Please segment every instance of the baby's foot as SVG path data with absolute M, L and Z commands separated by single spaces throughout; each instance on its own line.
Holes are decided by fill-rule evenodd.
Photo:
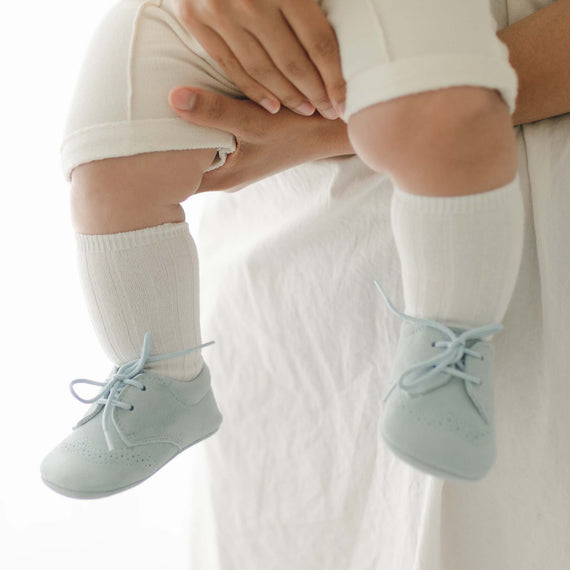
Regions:
M 81 401 L 95 403 L 69 435 L 44 458 L 40 468 L 43 481 L 56 492 L 70 497 L 83 499 L 104 497 L 123 491 L 144 481 L 182 451 L 215 433 L 222 423 L 222 416 L 217 406 L 211 387 L 209 368 L 204 364 L 200 374 L 192 381 L 179 381 L 143 370 L 147 360 L 159 360 L 173 355 L 148 357 L 151 335 L 147 333 L 141 358 L 116 368 L 106 384 L 83 380 L 73 381 L 103 385 L 101 392 L 94 399 Z

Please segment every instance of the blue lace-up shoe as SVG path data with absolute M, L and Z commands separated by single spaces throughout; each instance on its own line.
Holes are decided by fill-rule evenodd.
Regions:
M 450 327 L 438 322 L 409 316 L 397 311 L 384 293 L 379 283 L 374 281 L 393 313 L 405 319 L 401 329 L 392 372 L 393 383 L 384 398 L 385 406 L 381 429 L 383 439 L 392 452 L 403 461 L 422 471 L 441 478 L 456 481 L 474 481 L 483 478 L 491 468 L 496 458 L 494 419 L 494 398 L 491 373 L 494 351 L 492 342 L 481 340 L 503 329 L 501 324 L 492 324 L 470 329 Z
M 151 334 L 147 332 L 144 338 L 141 358 L 116 367 L 105 382 L 79 379 L 70 382 L 71 393 L 80 401 L 94 404 L 65 439 L 44 458 L 40 468 L 42 479 L 51 489 L 65 496 L 84 499 L 105 497 L 128 489 L 144 481 L 182 451 L 212 435 L 219 429 L 222 419 L 211 388 L 209 369 L 205 363 L 198 377 L 190 381 L 179 381 L 143 370 L 147 362 L 172 358 L 212 344 L 212 342 L 179 352 L 162 355 L 150 356 Z M 76 382 L 102 386 L 100 392 L 91 399 L 80 398 L 72 388 Z

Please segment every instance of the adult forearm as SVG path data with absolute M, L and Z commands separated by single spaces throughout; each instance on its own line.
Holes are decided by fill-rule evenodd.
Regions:
M 514 126 L 548 118 L 570 112 L 570 0 L 558 0 L 527 17 L 497 32 L 499 39 L 505 43 L 509 50 L 509 59 L 519 78 L 519 88 L 515 111 L 512 116 Z

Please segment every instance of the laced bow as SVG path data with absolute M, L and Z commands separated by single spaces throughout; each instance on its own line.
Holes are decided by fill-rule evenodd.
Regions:
M 436 341 L 433 346 L 447 349 L 431 358 L 417 363 L 407 368 L 399 378 L 395 380 L 383 400 L 385 402 L 396 386 L 409 393 L 420 394 L 425 393 L 429 388 L 428 380 L 443 371 L 447 374 L 461 378 L 477 385 L 481 383 L 480 379 L 464 372 L 465 368 L 464 355 L 482 358 L 480 354 L 466 347 L 465 343 L 471 339 L 480 339 L 502 330 L 503 326 L 499 323 L 486 325 L 466 330 L 458 336 L 450 327 L 436 321 L 409 316 L 397 310 L 385 294 L 379 283 L 375 280 L 375 284 L 387 303 L 391 311 L 398 316 L 406 320 L 434 328 L 442 332 L 448 336 L 449 340 Z M 412 381 L 406 381 L 406 376 L 417 370 L 425 370 L 425 372 Z
M 152 339 L 151 332 L 145 332 L 141 356 L 137 359 L 114 367 L 112 372 L 105 382 L 99 382 L 87 379 L 75 379 L 70 384 L 70 391 L 75 398 L 84 403 L 97 403 L 96 408 L 78 422 L 74 429 L 85 423 L 95 416 L 103 406 L 102 427 L 109 451 L 115 449 L 109 429 L 110 416 L 112 409 L 116 407 L 129 410 L 133 409 L 132 405 L 122 402 L 117 399 L 122 389 L 128 385 L 134 386 L 142 390 L 146 389 L 142 383 L 134 379 L 144 368 L 147 362 L 156 361 L 172 358 L 206 347 L 216 342 L 212 341 L 186 350 L 161 355 L 149 356 Z M 74 385 L 79 383 L 99 386 L 103 387 L 93 398 L 86 399 L 82 398 L 75 392 Z

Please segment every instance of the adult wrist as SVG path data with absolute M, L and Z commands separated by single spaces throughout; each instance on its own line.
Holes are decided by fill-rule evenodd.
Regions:
M 355 152 L 349 140 L 347 126 L 341 119 L 334 120 L 330 120 L 318 117 L 315 121 L 315 127 L 311 147 L 308 151 L 313 153 L 313 159 L 319 159 L 345 155 L 353 155 Z

